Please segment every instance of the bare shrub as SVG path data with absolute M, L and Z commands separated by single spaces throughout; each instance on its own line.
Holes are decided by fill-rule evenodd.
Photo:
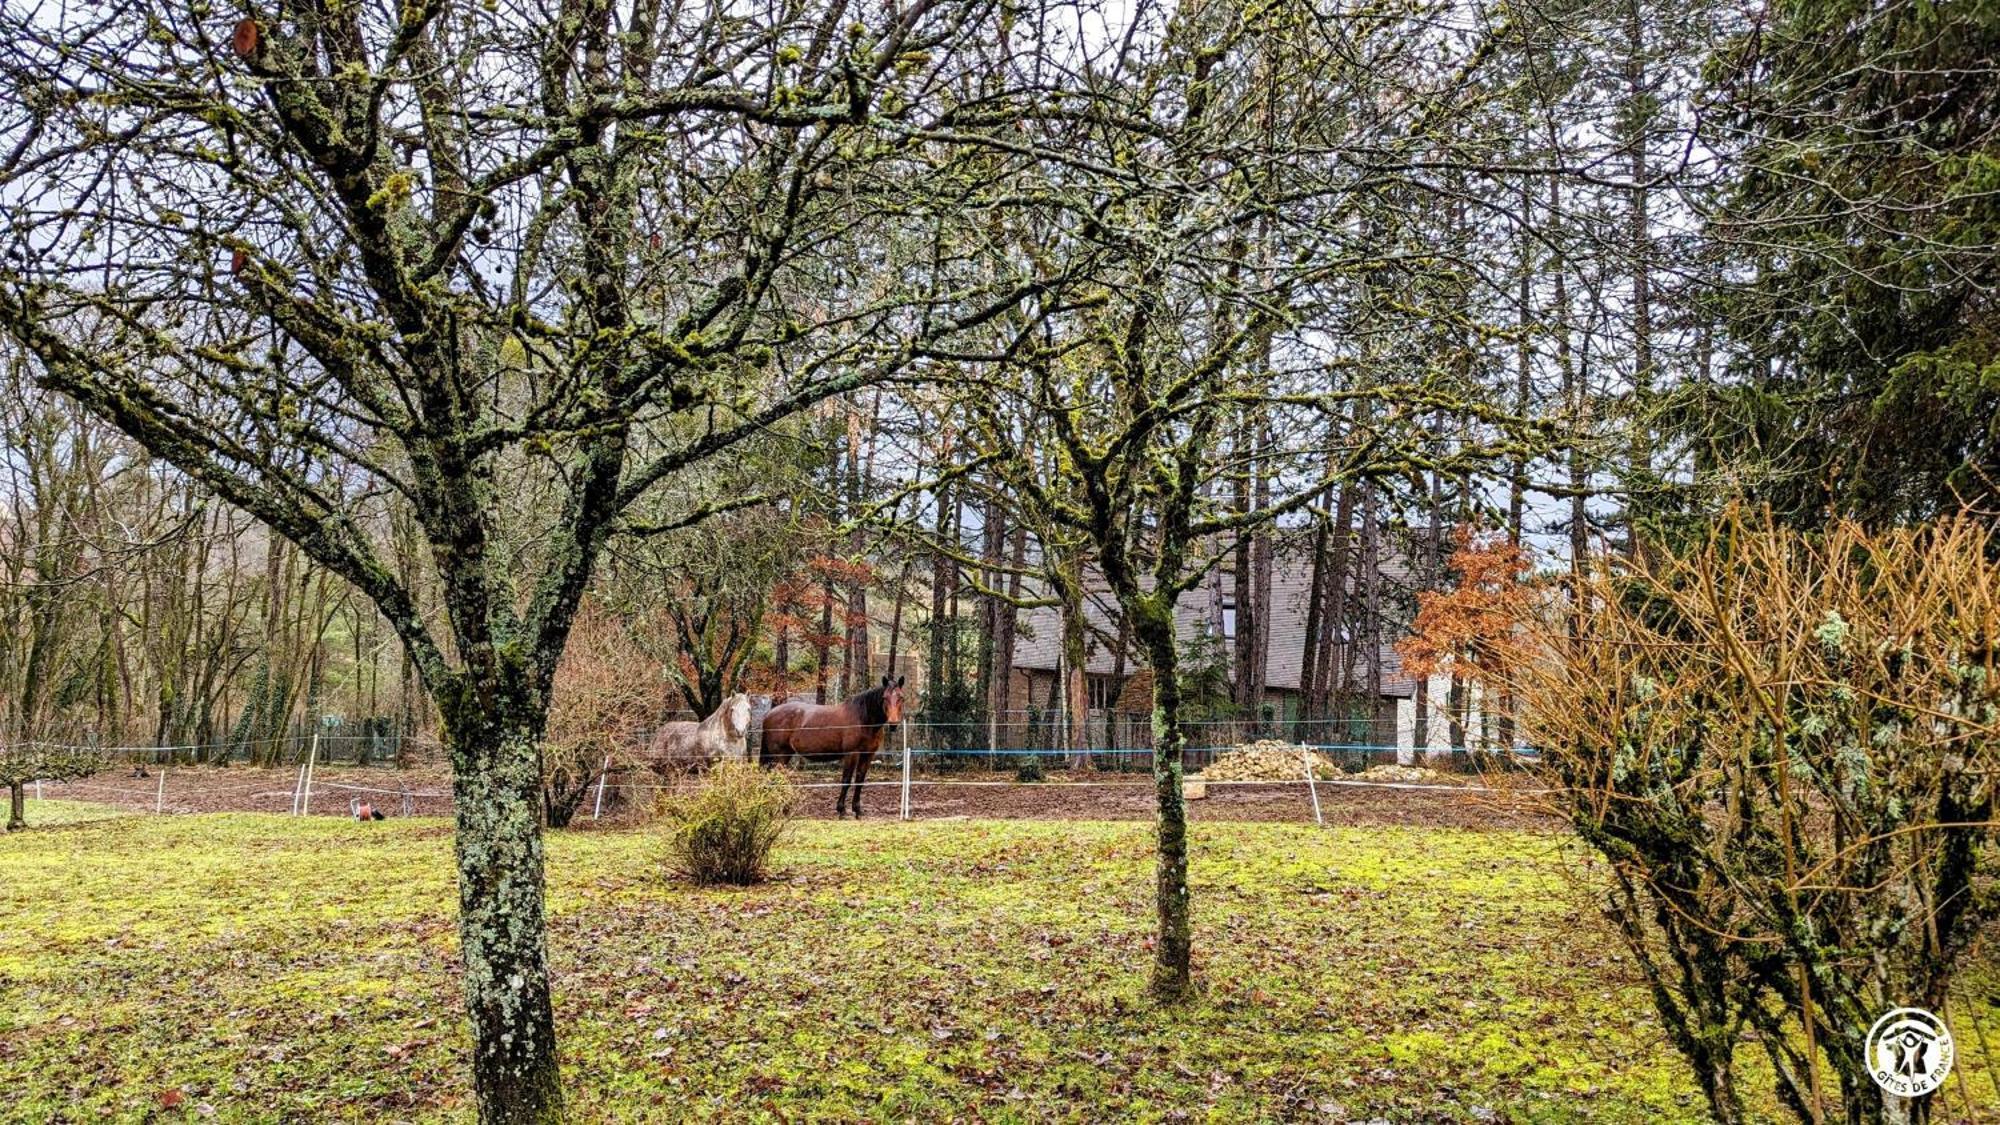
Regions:
M 2000 778 L 2000 575 L 1992 533 L 1971 517 L 1877 534 L 1843 522 L 1812 536 L 1776 528 L 1767 517 L 1730 513 L 1691 551 L 1645 550 L 1517 604 L 1534 607 L 1512 623 L 1485 623 L 1449 646 L 1511 697 L 1564 817 L 1610 864 L 1612 883 L 1603 905 L 1637 959 L 1671 1040 L 1690 1062 L 1719 1121 L 1743 1121 L 1736 1050 L 1752 1040 L 1768 1056 L 1781 1102 L 1803 1120 L 1821 1120 L 1831 1099 L 1845 1121 L 1925 1119 L 1926 1105 L 1890 1105 L 1867 1073 L 1864 1040 L 1872 1021 L 1893 1006 L 1943 1009 L 1956 961 L 1995 909 L 1996 778 Z
M 596 785 L 607 759 L 615 761 L 626 753 L 657 714 L 664 677 L 662 667 L 639 646 L 621 621 L 595 602 L 586 602 L 579 612 L 556 672 L 542 748 L 543 816 L 549 827 L 565 828 Z
M 771 851 L 784 838 L 796 815 L 799 792 L 783 774 L 744 763 L 723 762 L 712 768 L 694 792 L 667 794 L 658 804 L 658 824 L 666 840 L 669 869 L 699 884 L 749 885 L 764 880 Z

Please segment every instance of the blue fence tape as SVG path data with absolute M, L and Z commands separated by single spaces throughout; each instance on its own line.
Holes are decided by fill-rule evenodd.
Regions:
M 943 755 L 984 757 L 993 756 L 1137 756 L 1154 754 L 1153 748 L 1119 747 L 1086 748 L 1081 750 L 1061 748 L 1029 749 L 1005 748 L 966 748 L 920 747 L 912 745 L 911 755 Z M 1380 744 L 1288 744 L 1289 749 L 1309 748 L 1315 751 L 1390 753 L 1410 752 L 1424 754 L 1463 754 L 1472 752 L 1466 747 L 1402 747 Z M 1206 747 L 1186 747 L 1183 753 L 1240 753 L 1239 745 Z M 1497 754 L 1510 753 L 1520 756 L 1537 756 L 1539 752 L 1532 748 L 1518 747 L 1510 750 L 1493 749 L 1486 752 Z

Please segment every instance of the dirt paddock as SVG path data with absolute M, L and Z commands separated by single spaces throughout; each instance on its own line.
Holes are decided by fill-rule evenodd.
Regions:
M 1156 806 L 1152 782 L 1144 775 L 1054 775 L 1042 783 L 1015 783 L 1009 775 L 923 779 L 912 786 L 913 819 L 966 818 L 1108 820 L 1152 820 Z M 1328 825 L 1359 826 L 1396 825 L 1477 828 L 1520 828 L 1553 824 L 1532 795 L 1505 791 L 1421 789 L 1323 782 L 1316 786 L 1321 815 Z M 1187 801 L 1191 821 L 1310 822 L 1313 818 L 1312 795 L 1303 783 L 1209 784 L 1205 798 Z M 897 784 L 876 786 L 872 778 L 864 805 L 867 816 L 898 816 L 900 796 Z M 808 788 L 804 813 L 815 819 L 833 816 L 834 789 Z

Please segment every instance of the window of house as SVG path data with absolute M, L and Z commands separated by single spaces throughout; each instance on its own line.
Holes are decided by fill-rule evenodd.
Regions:
M 1091 676 L 1087 680 L 1089 708 L 1094 711 L 1108 710 L 1115 702 L 1117 694 L 1113 678 L 1109 676 Z
M 1233 640 L 1236 635 L 1236 625 L 1237 615 L 1236 606 L 1233 600 L 1224 600 L 1222 607 L 1222 632 L 1224 640 Z

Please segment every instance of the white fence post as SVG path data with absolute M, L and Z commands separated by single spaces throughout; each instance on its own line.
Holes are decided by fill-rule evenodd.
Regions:
M 303 771 L 299 807 L 299 815 L 309 815 L 313 776 L 316 764 L 316 757 L 319 740 L 319 731 L 315 729 L 310 746 L 308 759 Z
M 609 767 L 611 762 L 611 756 L 607 754 L 601 768 L 593 812 L 593 821 L 600 819 Z
M 1309 746 L 1301 751 L 1305 767 L 1305 774 L 1311 801 L 1315 824 L 1320 827 L 1324 826 L 1322 810 L 1316 787 L 1316 771 L 1314 767 L 1313 752 Z
M 156 814 L 163 814 L 164 790 L 167 778 L 168 770 L 166 766 L 161 765 L 156 795 Z
M 908 735 L 908 724 L 900 724 L 902 747 L 901 820 L 911 820 L 911 754 Z

